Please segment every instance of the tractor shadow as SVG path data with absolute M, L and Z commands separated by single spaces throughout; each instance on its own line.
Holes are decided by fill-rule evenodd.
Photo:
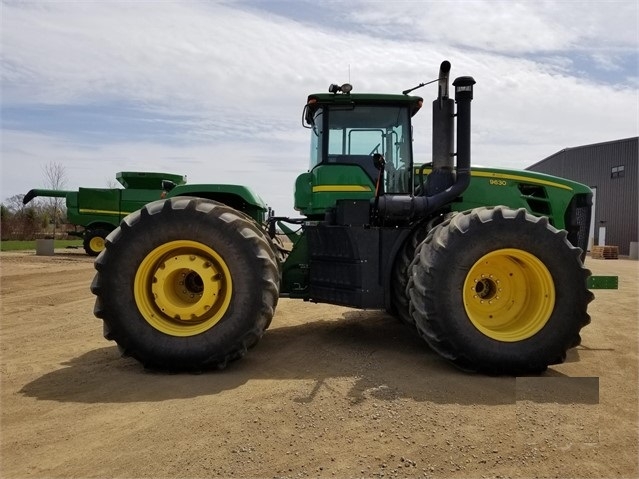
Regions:
M 66 402 L 93 403 L 120 403 L 153 402 L 213 395 L 245 386 L 248 382 L 261 380 L 312 381 L 305 394 L 293 394 L 292 401 L 299 403 L 312 403 L 322 388 L 330 388 L 336 378 L 346 378 L 351 385 L 345 397 L 354 405 L 368 398 L 385 401 L 403 398 L 440 404 L 481 405 L 513 404 L 522 400 L 547 403 L 599 404 L 599 381 L 597 377 L 574 378 L 565 376 L 551 369 L 537 377 L 492 377 L 465 373 L 455 368 L 428 348 L 415 331 L 380 311 L 349 311 L 332 320 L 320 320 L 292 326 L 278 327 L 276 319 L 260 342 L 244 358 L 229 365 L 228 369 L 197 374 L 170 374 L 145 370 L 136 360 L 121 357 L 116 346 L 89 351 L 62 364 L 62 368 L 44 375 L 24 386 L 19 393 L 39 399 Z M 574 361 L 579 351 L 575 349 L 567 360 Z

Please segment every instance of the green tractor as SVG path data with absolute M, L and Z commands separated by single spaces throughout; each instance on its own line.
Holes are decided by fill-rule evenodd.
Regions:
M 510 375 L 537 373 L 564 360 L 569 349 L 580 344 L 580 330 L 591 321 L 586 309 L 593 296 L 587 284 L 590 273 L 583 265 L 590 223 L 591 191 L 583 184 L 532 172 L 470 167 L 470 117 L 474 78 L 461 76 L 453 82 L 455 98 L 448 98 L 450 62 L 442 63 L 437 81 L 439 93 L 433 104 L 433 162 L 417 165 L 413 160 L 411 119 L 422 107 L 423 99 L 406 90 L 401 94 L 353 94 L 351 85 L 331 85 L 328 93 L 309 95 L 302 117 L 311 137 L 310 169 L 296 179 L 294 199 L 299 218 L 276 217 L 247 187 L 223 185 L 175 186 L 164 200 L 153 202 L 125 218 L 117 229 L 107 237 L 105 249 L 95 261 L 97 273 L 90 289 L 97 297 L 94 314 L 103 321 L 105 338 L 116 341 L 121 351 L 151 369 L 198 371 L 223 367 L 242 356 L 258 342 L 269 325 L 280 297 L 359 308 L 385 310 L 416 330 L 431 348 L 463 370 Z M 289 241 L 279 241 L 281 230 Z

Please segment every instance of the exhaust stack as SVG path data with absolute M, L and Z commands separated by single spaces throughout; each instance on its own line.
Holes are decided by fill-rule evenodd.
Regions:
M 441 192 L 451 186 L 454 182 L 453 146 L 454 142 L 454 100 L 448 97 L 449 85 L 449 74 L 451 66 L 450 62 L 445 61 L 440 65 L 438 88 L 438 97 L 433 101 L 432 108 L 432 171 L 428 177 L 426 196 L 432 196 Z
M 448 98 L 448 74 L 450 70 L 450 62 L 443 62 L 440 69 L 438 98 L 433 102 L 433 159 L 432 172 L 428 175 L 426 192 L 419 196 L 391 195 L 379 196 L 377 210 L 381 221 L 400 222 L 426 217 L 454 200 L 465 191 L 470 182 L 471 102 L 473 98 L 473 85 L 477 82 L 470 76 L 460 77 L 454 80 L 455 100 Z M 457 152 L 453 154 L 454 124 L 457 117 Z M 453 160 L 456 155 L 456 169 Z M 456 103 L 457 113 L 453 112 Z

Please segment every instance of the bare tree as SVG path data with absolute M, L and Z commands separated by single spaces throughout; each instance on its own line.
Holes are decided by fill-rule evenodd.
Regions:
M 107 188 L 112 189 L 116 189 L 120 187 L 119 183 L 115 180 L 111 178 L 110 178 L 106 180 L 106 184 Z
M 25 206 L 23 203 L 24 194 L 18 194 L 8 198 L 7 198 L 3 204 L 8 210 L 10 213 L 15 214 L 22 212 L 24 210 Z
M 36 238 L 37 232 L 41 230 L 43 226 L 46 227 L 45 221 L 48 217 L 41 204 L 34 202 L 24 206 L 23 202 L 24 194 L 18 194 L 6 199 L 1 206 L 0 233 L 3 240 L 15 239 L 24 240 L 28 240 Z
M 66 185 L 66 181 L 67 179 L 65 167 L 60 163 L 52 161 L 44 166 L 43 171 L 46 185 L 49 189 L 56 190 L 63 190 Z M 65 207 L 64 198 L 53 197 L 48 199 L 47 203 L 54 223 L 53 237 L 55 238 L 57 229 L 58 222 L 63 216 Z

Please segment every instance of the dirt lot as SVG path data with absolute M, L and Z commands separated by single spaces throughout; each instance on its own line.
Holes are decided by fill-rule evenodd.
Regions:
M 94 273 L 92 259 L 80 252 L 59 250 L 53 257 L 36 256 L 33 252 L 0 254 L 1 284 L 1 478 L 89 478 L 307 477 L 514 477 L 601 478 L 638 476 L 638 261 L 587 259 L 593 273 L 620 276 L 620 290 L 600 290 L 590 308 L 593 323 L 583 331 L 583 345 L 573 350 L 566 363 L 552 368 L 540 377 L 486 377 L 460 373 L 430 351 L 413 332 L 383 313 L 281 300 L 271 327 L 256 348 L 225 371 L 198 375 L 165 375 L 146 372 L 136 361 L 120 358 L 116 345 L 103 339 L 101 323 L 92 314 L 94 299 L 88 288 Z

